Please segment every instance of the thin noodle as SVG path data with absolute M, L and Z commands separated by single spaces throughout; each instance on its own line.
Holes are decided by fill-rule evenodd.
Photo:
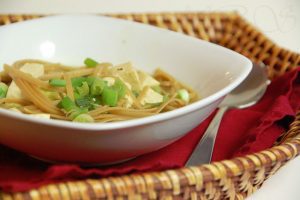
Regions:
M 33 87 L 28 83 L 24 81 L 19 79 L 15 79 L 15 81 L 18 86 L 23 92 L 27 98 L 28 98 L 38 107 L 45 112 L 56 114 L 61 114 L 61 111 L 52 104 L 48 99 L 44 97 L 40 91 L 39 91 L 34 87 Z
M 72 85 L 71 79 L 69 74 L 65 73 L 64 76 L 64 77 L 66 81 L 66 88 L 67 94 L 73 101 L 74 99 L 74 93 Z
M 23 105 L 26 105 L 31 104 L 29 103 L 31 102 L 24 99 L 12 98 L 2 98 L 4 99 L 0 99 L 0 104 L 3 103 L 15 103 Z

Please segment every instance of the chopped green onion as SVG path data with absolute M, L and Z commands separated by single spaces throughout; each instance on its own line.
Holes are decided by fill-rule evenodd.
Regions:
M 188 103 L 190 99 L 188 91 L 185 89 L 179 89 L 181 90 L 177 90 L 179 91 L 177 92 L 180 99 L 181 99 L 187 103 Z
M 106 86 L 106 85 L 105 81 L 99 78 L 95 78 L 95 79 L 92 84 L 91 87 L 91 94 L 92 96 L 96 96 L 101 95 L 103 91 Z
M 0 82 L 0 99 L 3 98 L 5 98 L 7 94 L 8 88 L 8 86 L 4 83 Z
M 66 80 L 60 79 L 51 79 L 50 81 L 49 79 L 49 83 L 51 86 L 58 87 L 65 87 L 66 85 Z
M 96 78 L 97 77 L 88 77 L 87 76 L 86 81 L 90 87 L 92 85 Z
M 115 90 L 111 88 L 107 87 L 105 87 L 102 94 L 102 100 L 105 105 L 114 106 L 116 106 L 118 101 L 118 92 Z
M 91 104 L 92 103 L 90 97 L 82 97 L 84 98 L 79 98 L 75 100 L 76 104 L 80 107 L 89 107 Z
M 84 61 L 84 64 L 88 67 L 96 67 L 98 64 L 98 62 L 90 58 L 86 58 Z
M 169 100 L 169 97 L 166 95 L 164 95 L 163 98 L 163 102 L 165 102 Z
M 60 97 L 59 93 L 55 91 L 51 91 L 41 90 L 42 93 L 48 98 L 52 100 L 59 100 L 60 98 Z
M 76 106 L 74 102 L 67 96 L 63 98 L 58 105 L 61 109 L 62 108 L 68 112 L 69 112 L 73 109 L 77 107 Z
M 158 86 L 153 86 L 152 88 L 155 92 L 160 93 L 161 93 L 161 87 L 157 85 Z
M 73 119 L 73 122 L 77 122 L 88 123 L 94 122 L 94 119 L 88 114 L 81 114 L 79 115 Z
M 79 93 L 74 91 L 74 98 L 77 99 L 81 98 L 79 94 Z
M 111 87 L 114 89 L 118 92 L 118 98 L 120 99 L 124 97 L 126 92 L 126 87 L 124 83 L 119 79 L 116 79 L 116 80 L 113 86 Z
M 90 89 L 87 82 L 83 82 L 81 87 L 77 87 L 76 89 L 78 93 L 81 98 L 86 96 L 89 95 Z
M 72 109 L 70 112 L 69 117 L 72 121 L 73 120 L 78 116 L 81 114 L 85 114 L 88 113 L 88 109 L 87 108 L 81 109 L 83 108 L 74 108 L 76 109 Z
M 82 86 L 83 82 L 86 81 L 86 77 L 76 77 L 71 79 L 72 85 L 74 88 Z

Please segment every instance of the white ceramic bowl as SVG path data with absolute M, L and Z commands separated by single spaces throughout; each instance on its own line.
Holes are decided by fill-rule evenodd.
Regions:
M 119 162 L 162 148 L 183 136 L 204 120 L 218 105 L 223 97 L 243 81 L 251 69 L 252 64 L 247 58 L 226 48 L 177 33 L 137 23 L 105 17 L 86 15 L 62 15 L 43 18 L 9 25 L 0 28 L 0 70 L 4 63 L 11 63 L 17 60 L 28 58 L 42 59 L 69 64 L 80 65 L 87 56 L 103 61 L 108 61 L 116 64 L 128 61 L 132 61 L 137 68 L 150 72 L 159 67 L 170 73 L 199 92 L 202 99 L 188 106 L 169 112 L 149 117 L 127 121 L 102 124 L 85 124 L 35 118 L 25 115 L 6 110 L 0 109 L 0 143 L 42 159 L 54 161 L 89 163 L 99 163 L 103 164 Z

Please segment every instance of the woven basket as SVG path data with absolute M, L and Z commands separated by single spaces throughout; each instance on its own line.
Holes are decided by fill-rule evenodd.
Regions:
M 160 172 L 146 173 L 135 175 L 129 175 L 99 179 L 90 179 L 78 181 L 64 182 L 57 184 L 48 185 L 22 193 L 0 193 L 0 199 L 7 200 L 16 199 L 32 199 L 36 200 L 41 199 L 113 199 L 113 198 L 124 199 L 243 199 L 248 196 L 260 188 L 264 181 L 276 172 L 279 168 L 299 154 L 300 150 L 300 111 L 299 111 L 294 122 L 290 125 L 290 129 L 285 133 L 283 133 L 279 141 L 271 148 L 261 152 L 247 156 L 210 164 Z M 271 79 L 281 75 L 294 68 L 300 64 L 300 55 L 281 48 L 276 45 L 254 27 L 248 23 L 236 13 L 182 13 L 178 14 L 170 13 L 165 13 L 161 14 L 131 14 L 111 15 L 114 17 L 123 18 L 153 25 L 184 33 L 196 37 L 224 46 L 240 53 L 248 57 L 254 62 L 262 62 L 268 66 L 268 74 Z M 34 18 L 42 16 L 6 15 L 0 15 L 0 25 L 3 25 Z

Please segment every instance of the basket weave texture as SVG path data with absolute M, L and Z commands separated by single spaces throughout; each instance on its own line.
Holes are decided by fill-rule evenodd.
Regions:
M 117 199 L 231 199 L 243 199 L 259 189 L 264 181 L 274 174 L 280 167 L 300 153 L 300 110 L 287 132 L 282 134 L 281 140 L 276 143 L 272 148 L 254 154 L 205 165 L 189 167 L 174 170 L 128 175 L 98 179 L 91 179 L 53 184 L 48 185 L 22 193 L 4 193 L 0 191 L 0 200 L 23 199 Z M 153 25 L 179 32 L 224 46 L 244 55 L 257 63 L 263 62 L 268 68 L 268 74 L 271 80 L 300 65 L 300 54 L 281 48 L 272 42 L 259 31 L 236 13 L 160 13 L 158 14 L 119 14 L 111 16 Z M 38 15 L 0 15 L 0 25 L 8 24 L 39 17 Z

